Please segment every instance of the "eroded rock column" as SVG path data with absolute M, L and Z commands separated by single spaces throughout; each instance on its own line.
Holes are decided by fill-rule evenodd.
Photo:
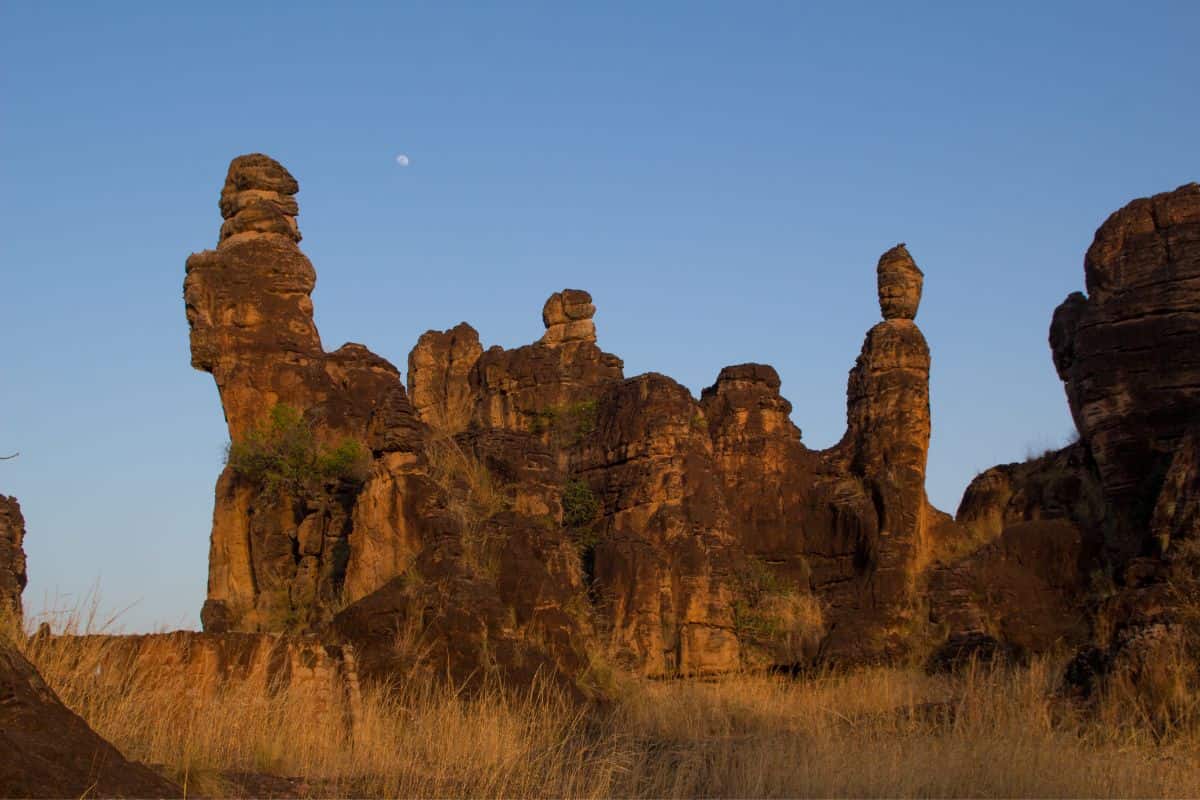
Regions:
M 314 322 L 311 295 L 317 278 L 311 262 L 299 249 L 297 182 L 283 166 L 265 155 L 253 154 L 233 159 L 220 195 L 221 228 L 216 249 L 194 254 L 187 261 L 184 295 L 194 367 L 214 375 L 231 440 L 238 441 L 265 424 L 275 406 L 286 405 L 299 412 L 321 446 L 333 446 L 349 438 L 375 451 L 410 446 L 415 424 L 398 370 L 360 344 L 349 344 L 326 354 Z M 333 485 L 319 497 L 302 497 L 284 492 L 267 492 L 227 467 L 218 480 L 211 543 L 208 600 L 201 618 L 207 630 L 278 630 L 320 618 L 341 593 L 347 562 L 353 491 Z
M 898 626 L 913 585 L 926 518 L 925 473 L 931 426 L 929 399 L 930 351 L 914 320 L 921 298 L 923 275 L 902 243 L 883 254 L 877 266 L 880 309 L 885 320 L 870 329 L 847 385 L 848 431 L 840 449 L 848 462 L 849 471 L 860 478 L 876 514 L 877 531 L 863 542 L 859 557 L 866 565 L 868 605 L 884 610 L 884 625 Z

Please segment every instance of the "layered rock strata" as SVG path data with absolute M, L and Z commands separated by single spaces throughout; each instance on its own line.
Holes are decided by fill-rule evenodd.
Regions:
M 194 367 L 214 375 L 232 440 L 242 440 L 268 420 L 274 408 L 284 406 L 300 411 L 321 443 L 333 444 L 348 436 L 356 440 L 389 439 L 389 430 L 370 429 L 377 408 L 405 406 L 399 371 L 361 345 L 347 344 L 332 353 L 324 352 L 313 318 L 311 296 L 316 277 L 311 264 L 298 247 L 296 181 L 282 166 L 264 155 L 249 155 L 231 162 L 219 207 L 224 218 L 217 248 L 188 258 L 184 294 Z M 268 630 L 278 628 L 282 620 L 323 618 L 344 584 L 354 487 L 331 484 L 319 496 L 303 498 L 262 495 L 227 466 L 218 481 L 210 556 L 209 589 L 203 617 L 207 630 Z M 409 440 L 402 420 L 392 420 L 392 444 L 405 445 Z
M 1054 312 L 1049 331 L 1050 350 L 1080 435 L 1079 443 L 1022 464 L 1003 465 L 981 473 L 968 488 L 958 514 L 959 534 L 969 541 L 991 544 L 935 571 L 932 581 L 935 622 L 949 625 L 953 637 L 986 631 L 1003 644 L 1030 651 L 1088 643 L 1067 673 L 1073 682 L 1090 685 L 1112 669 L 1123 673 L 1135 686 L 1157 679 L 1153 663 L 1171 663 L 1169 648 L 1185 646 L 1181 613 L 1200 592 L 1195 576 L 1200 573 L 1200 472 L 1196 444 L 1200 405 L 1200 185 L 1189 184 L 1172 191 L 1132 202 L 1105 220 L 1083 260 L 1088 295 L 1073 293 Z
M 1097 232 L 1084 260 L 1087 296 L 1072 294 L 1055 312 L 1051 330 L 1051 347 L 1081 437 L 1095 462 L 1107 497 L 1113 505 L 1131 511 L 1130 528 L 1145 525 L 1150 508 L 1140 501 L 1155 494 L 1182 438 L 1200 417 L 1200 184 L 1192 183 L 1170 192 L 1134 201 L 1109 217 Z

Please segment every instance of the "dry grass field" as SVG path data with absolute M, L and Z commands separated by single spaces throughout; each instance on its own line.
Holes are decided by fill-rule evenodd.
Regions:
M 1091 709 L 1078 708 L 1054 695 L 1060 664 L 1045 659 L 1018 669 L 969 669 L 957 676 L 929 676 L 917 668 L 878 668 L 797 678 L 744 674 L 711 681 L 646 682 L 628 679 L 618 684 L 612 704 L 580 708 L 547 688 L 513 696 L 498 689 L 465 696 L 427 683 L 389 691 L 366 686 L 363 713 L 354 735 L 321 724 L 302 699 L 283 692 L 269 698 L 234 689 L 199 707 L 181 701 L 190 687 L 163 682 L 116 691 L 97 688 L 89 640 L 69 649 L 19 637 L 23 649 L 64 701 L 128 756 L 156 766 L 196 796 L 263 795 L 354 796 L 753 797 L 763 796 L 1064 797 L 1197 796 L 1200 792 L 1200 733 L 1191 714 L 1172 724 L 1153 723 L 1133 696 L 1110 696 Z M 72 633 L 100 626 L 87 613 L 68 622 Z

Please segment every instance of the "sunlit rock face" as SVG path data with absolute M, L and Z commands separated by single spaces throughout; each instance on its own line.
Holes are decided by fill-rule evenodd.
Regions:
M 881 313 L 885 320 L 900 319 L 915 319 L 922 296 L 924 275 L 913 260 L 904 244 L 899 244 L 882 255 L 877 266 L 877 281 Z
M 663 374 L 625 377 L 621 359 L 599 348 L 594 298 L 577 288 L 552 293 L 541 310 L 545 333 L 537 342 L 513 349 L 486 347 L 468 324 L 423 334 L 409 356 L 407 378 L 360 344 L 325 353 L 312 318 L 314 270 L 299 248 L 297 183 L 282 166 L 263 155 L 235 158 L 221 194 L 222 227 L 217 248 L 189 258 L 184 290 L 194 366 L 214 375 L 233 442 L 245 440 L 282 404 L 298 410 L 320 444 L 355 439 L 370 452 L 370 464 L 357 480 L 333 480 L 301 494 L 267 490 L 238 469 L 227 468 L 218 479 L 204 624 L 209 631 L 312 630 L 356 643 L 368 674 L 405 668 L 394 644 L 403 631 L 417 630 L 443 672 L 468 679 L 484 662 L 515 681 L 542 670 L 572 679 L 599 655 L 647 676 L 702 674 L 825 658 L 846 663 L 895 657 L 907 651 L 929 532 L 949 519 L 928 505 L 923 487 L 929 435 L 929 350 L 915 322 L 924 277 L 904 245 L 889 249 L 876 265 L 882 321 L 869 331 L 847 385 L 847 432 L 838 445 L 823 452 L 805 448 L 775 370 L 757 363 L 726 367 L 699 399 Z M 787 625 L 788 647 L 769 640 Z
M 264 155 L 256 154 L 233 159 L 218 203 L 223 219 L 217 249 L 194 254 L 187 261 L 184 298 L 190 333 L 193 366 L 214 375 L 231 438 L 238 441 L 266 421 L 274 407 L 283 403 L 305 414 L 322 442 L 333 443 L 344 437 L 390 440 L 390 447 L 409 445 L 414 424 L 398 369 L 360 345 L 350 343 L 331 353 L 325 353 L 313 319 L 311 295 L 316 279 L 314 268 L 298 247 L 296 181 L 281 165 Z M 227 468 L 218 481 L 211 543 L 208 597 L 202 617 L 207 629 L 266 630 L 297 617 L 323 616 L 315 611 L 336 601 L 344 582 L 354 496 L 337 486 L 318 499 L 262 495 Z M 389 430 L 382 429 L 375 411 L 387 408 Z

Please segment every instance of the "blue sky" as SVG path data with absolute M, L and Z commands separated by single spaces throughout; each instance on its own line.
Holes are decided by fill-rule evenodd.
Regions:
M 361 341 L 402 368 L 419 333 L 468 320 L 488 345 L 517 346 L 539 337 L 544 297 L 564 286 L 594 294 L 600 345 L 624 358 L 627 374 L 664 371 L 699 393 L 724 365 L 758 360 L 776 366 L 809 446 L 828 447 L 844 430 L 846 377 L 868 328 L 878 320 L 873 269 L 881 252 L 903 240 L 927 275 L 919 322 L 932 348 L 933 435 L 927 488 L 935 503 L 951 512 L 976 471 L 1062 442 L 1073 430 L 1045 339 L 1052 308 L 1083 283 L 1082 256 L 1099 222 L 1129 200 L 1200 179 L 1196 51 L 1200 6 L 1194 3 L 832 3 L 352 4 L 58 4 L 9 2 L 0 9 L 0 451 L 22 451 L 0 467 L 0 491 L 20 498 L 28 524 L 29 611 L 70 600 L 98 581 L 107 607 L 135 606 L 122 617 L 127 629 L 196 625 L 205 590 L 212 492 L 226 435 L 213 380 L 190 369 L 181 287 L 185 257 L 216 242 L 218 194 L 229 158 L 258 150 L 279 158 L 299 179 L 303 247 L 317 267 L 316 314 L 326 347 Z

